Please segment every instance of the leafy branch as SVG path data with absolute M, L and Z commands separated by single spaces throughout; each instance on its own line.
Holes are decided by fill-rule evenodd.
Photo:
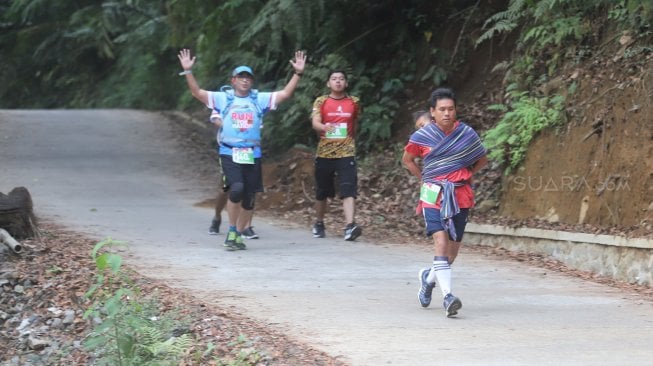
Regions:
M 517 167 L 524 159 L 529 146 L 534 137 L 542 130 L 561 124 L 565 120 L 564 107 L 564 97 L 557 95 L 551 98 L 545 97 L 533 97 L 524 92 L 516 92 L 511 95 L 515 101 L 508 105 L 496 104 L 489 107 L 490 110 L 505 112 L 495 127 L 487 131 L 484 135 L 484 140 L 489 152 L 488 157 L 493 161 L 499 164 L 506 165 L 506 173 Z

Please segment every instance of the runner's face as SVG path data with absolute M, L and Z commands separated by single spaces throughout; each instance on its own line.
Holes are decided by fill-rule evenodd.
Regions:
M 327 82 L 327 87 L 333 92 L 342 93 L 347 87 L 348 86 L 347 81 L 344 74 L 340 73 L 332 73 Z
M 248 73 L 244 72 L 232 77 L 232 85 L 235 91 L 239 94 L 243 95 L 247 94 L 252 87 L 253 81 L 254 81 L 253 76 Z
M 435 107 L 430 107 L 430 112 L 437 125 L 446 129 L 452 127 L 456 120 L 456 109 L 454 101 L 451 99 L 441 99 L 436 102 Z

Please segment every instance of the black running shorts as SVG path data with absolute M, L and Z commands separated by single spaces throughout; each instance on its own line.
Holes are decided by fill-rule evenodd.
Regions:
M 220 178 L 220 182 L 222 189 L 222 191 L 226 193 L 229 192 L 229 186 L 227 182 L 227 179 L 222 168 L 222 160 L 221 156 L 219 156 L 217 161 L 219 166 L 219 171 L 223 172 Z M 262 178 L 261 179 L 261 183 L 256 192 L 264 192 L 264 187 L 262 183 Z M 262 177 L 262 173 L 261 176 Z
M 232 156 L 228 155 L 220 155 L 221 163 L 223 174 L 223 187 L 229 187 L 235 183 L 242 182 L 244 187 L 242 206 L 246 209 L 252 209 L 255 195 L 256 192 L 262 192 L 263 190 L 261 158 L 254 158 L 254 164 L 239 164 L 232 161 Z
M 340 198 L 357 197 L 357 167 L 354 157 L 346 157 L 344 158 L 316 158 L 315 165 L 316 199 L 320 201 L 328 197 L 332 198 L 335 197 L 335 183 L 337 178 L 338 182 Z

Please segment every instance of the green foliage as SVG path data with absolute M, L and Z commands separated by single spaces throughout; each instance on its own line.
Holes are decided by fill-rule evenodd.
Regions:
M 121 272 L 122 257 L 109 251 L 113 247 L 126 245 L 109 238 L 96 244 L 91 254 L 97 269 L 96 282 L 87 292 L 85 296 L 94 301 L 85 313 L 84 318 L 92 318 L 97 324 L 85 343 L 85 347 L 96 352 L 98 356 L 97 363 L 103 365 L 177 365 L 184 354 L 192 345 L 193 341 L 188 334 L 177 334 L 179 329 L 187 328 L 186 322 L 173 312 L 160 313 L 158 302 L 155 295 L 148 299 L 141 297 L 137 288 L 131 284 L 130 278 Z
M 508 82 L 519 84 L 520 89 L 527 90 L 540 83 L 546 81 L 548 77 L 554 74 L 561 63 L 566 56 L 575 54 L 577 49 L 582 47 L 587 35 L 591 33 L 591 20 L 596 9 L 602 5 L 602 1 L 591 2 L 584 0 L 511 0 L 507 9 L 492 16 L 484 23 L 485 32 L 477 39 L 476 44 L 490 40 L 501 34 L 506 34 L 519 29 L 519 37 L 517 43 L 517 53 L 514 58 L 513 67 L 507 74 Z
M 392 126 L 397 111 L 401 105 L 399 101 L 408 80 L 397 76 L 387 75 L 387 78 L 382 82 L 367 76 L 360 76 L 351 89 L 351 93 L 360 97 L 362 106 L 362 116 L 359 122 L 359 126 L 357 136 L 357 148 L 364 153 L 382 151 L 385 147 L 392 134 Z M 378 73 L 383 73 L 382 67 L 373 67 L 373 70 Z M 381 85 L 380 89 L 377 85 Z
M 492 39 L 496 36 L 502 34 L 506 34 L 516 29 L 527 15 L 527 9 L 530 2 L 526 0 L 512 0 L 506 10 L 498 12 L 487 19 L 483 27 L 488 29 L 477 39 L 476 43 L 477 45 L 481 43 Z
M 497 163 L 507 165 L 506 173 L 517 167 L 524 159 L 531 141 L 542 130 L 561 124 L 565 120 L 564 109 L 564 97 L 557 95 L 551 98 L 530 96 L 525 92 L 514 92 L 510 94 L 514 102 L 509 105 L 500 104 L 489 106 L 490 110 L 505 112 L 495 127 L 487 131 L 484 135 L 484 142 L 489 151 L 488 158 Z
M 567 17 L 554 19 L 546 24 L 536 25 L 529 29 L 523 36 L 522 41 L 525 43 L 530 43 L 537 48 L 544 48 L 548 46 L 557 46 L 562 45 L 564 40 L 568 39 L 575 41 L 582 39 L 584 32 L 589 28 L 583 22 L 582 18 L 576 15 Z
M 169 30 L 165 15 L 165 0 L 150 1 L 136 0 L 121 2 L 108 2 L 97 0 L 81 2 L 69 0 L 53 1 L 31 0 L 12 1 L 6 12 L 0 13 L 0 71 L 0 106 L 9 108 L 24 107 L 36 108 L 114 106 L 148 108 L 166 108 L 175 100 L 167 90 L 153 86 L 163 86 L 177 68 L 171 61 L 173 52 L 167 44 Z
M 497 13 L 488 18 L 484 25 L 485 31 L 476 41 L 477 45 L 495 38 L 499 35 L 519 30 L 517 45 L 517 52 L 514 58 L 513 67 L 509 72 L 507 78 L 510 83 L 517 83 L 520 90 L 528 90 L 547 80 L 547 78 L 555 73 L 564 60 L 578 60 L 578 54 L 587 54 L 586 44 L 594 37 L 600 36 L 592 23 L 604 18 L 613 23 L 619 30 L 634 30 L 641 38 L 642 32 L 649 34 L 653 20 L 653 2 L 641 0 L 538 0 L 511 0 L 506 10 Z
M 645 32 L 651 32 L 653 24 L 653 2 L 644 0 L 618 0 L 614 2 L 614 6 L 609 9 L 608 14 L 608 19 L 617 23 L 620 29 L 630 29 L 638 31 L 638 33 Z

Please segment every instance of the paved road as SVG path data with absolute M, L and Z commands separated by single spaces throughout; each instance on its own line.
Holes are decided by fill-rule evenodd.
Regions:
M 277 224 L 259 217 L 255 225 L 264 238 L 247 242 L 250 250 L 232 253 L 223 251 L 220 245 L 225 236 L 209 237 L 206 232 L 212 212 L 194 205 L 210 197 L 212 182 L 199 182 L 193 178 L 192 163 L 172 140 L 171 122 L 154 113 L 125 110 L 31 111 L 0 111 L 0 192 L 8 193 L 15 186 L 26 186 L 31 193 L 38 216 L 55 220 L 100 239 L 108 236 L 131 242 L 131 253 L 126 262 L 150 277 L 167 280 L 171 285 L 192 290 L 201 298 L 263 322 L 355 365 L 653 365 L 653 305 L 615 289 L 512 262 L 496 260 L 465 252 L 456 263 L 454 288 L 465 304 L 458 318 L 446 319 L 439 305 L 423 310 L 416 301 L 417 271 L 432 256 L 425 245 L 374 244 L 365 242 L 347 243 L 336 237 L 313 239 L 305 228 Z

